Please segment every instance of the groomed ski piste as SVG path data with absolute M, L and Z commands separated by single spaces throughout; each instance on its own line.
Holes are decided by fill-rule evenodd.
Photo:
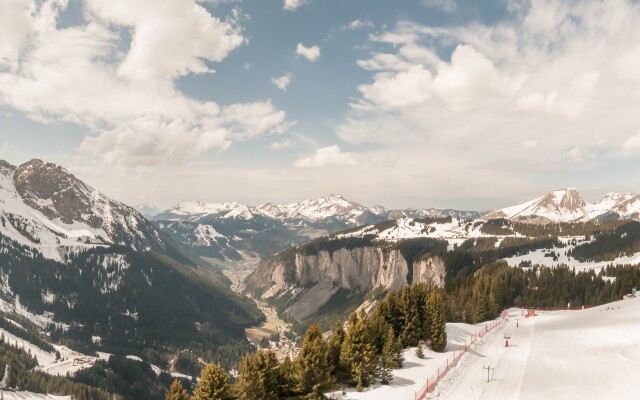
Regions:
M 568 311 L 537 311 L 535 316 L 525 318 L 526 310 L 512 308 L 508 310 L 508 318 L 480 338 L 440 380 L 436 386 L 423 398 L 430 399 L 601 399 L 625 398 L 638 392 L 637 378 L 640 368 L 640 296 L 584 310 Z M 446 352 L 438 354 L 425 349 L 425 359 L 417 359 L 414 348 L 405 350 L 405 367 L 395 371 L 391 385 L 376 385 L 362 393 L 348 388 L 344 396 L 341 391 L 331 394 L 330 398 L 359 400 L 418 399 L 427 379 L 437 374 L 437 369 L 460 350 L 473 334 L 483 330 L 485 325 L 447 324 L 448 342 Z M 510 335 L 509 346 L 505 347 L 505 333 Z

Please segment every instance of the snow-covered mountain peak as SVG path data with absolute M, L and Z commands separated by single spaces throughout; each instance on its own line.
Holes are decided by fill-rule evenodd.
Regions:
M 210 215 L 220 216 L 226 218 L 236 218 L 249 219 L 253 218 L 253 212 L 250 207 L 236 202 L 214 203 L 209 203 L 197 201 L 179 202 L 177 205 L 162 213 L 163 214 L 172 215 L 174 218 L 168 218 L 171 219 L 175 219 L 176 216 L 179 219 L 200 217 Z
M 509 219 L 528 220 L 531 222 L 545 222 L 549 221 L 558 222 L 562 222 L 586 220 L 590 219 L 589 212 L 590 205 L 586 203 L 579 192 L 574 188 L 562 189 L 554 190 L 538 198 L 515 206 L 505 208 L 489 213 L 484 219 L 505 218 Z
M 58 258 L 65 248 L 114 244 L 119 244 L 142 250 L 153 247 L 161 246 L 159 235 L 153 226 L 131 207 L 107 197 L 78 179 L 63 168 L 57 165 L 34 159 L 16 168 L 5 162 L 0 162 L 0 211 L 3 221 L 0 233 L 24 245 L 36 248 L 46 257 Z
M 486 215 L 483 219 L 503 218 L 537 223 L 552 222 L 570 222 L 607 219 L 614 218 L 638 218 L 640 214 L 640 195 L 628 194 L 608 193 L 595 203 L 586 202 L 578 191 L 573 188 L 552 191 L 536 199 L 514 206 L 494 211 Z

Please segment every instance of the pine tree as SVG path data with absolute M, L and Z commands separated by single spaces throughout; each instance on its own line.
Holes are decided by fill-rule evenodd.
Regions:
M 331 366 L 329 362 L 329 347 L 323 338 L 320 328 L 317 324 L 312 324 L 306 332 L 300 352 L 294 363 L 294 374 L 296 382 L 296 391 L 302 395 L 309 399 L 322 398 L 322 392 L 326 391 L 333 387 L 334 379 L 331 375 Z
M 381 356 L 379 357 L 378 374 L 381 383 L 386 384 L 390 383 L 393 376 L 392 371 L 396 366 L 396 342 L 397 342 L 394 335 L 393 328 L 389 326 L 386 337 Z
M 404 346 L 411 346 L 416 344 L 420 340 L 420 336 L 422 329 L 419 308 L 416 299 L 416 293 L 411 286 L 406 286 L 401 289 L 399 305 L 402 315 L 401 336 Z
M 189 396 L 187 391 L 184 388 L 181 381 L 177 379 L 175 379 L 172 384 L 169 391 L 166 396 L 164 400 L 189 400 Z
M 424 358 L 424 354 L 422 344 L 422 342 L 419 342 L 416 349 L 415 353 L 418 358 L 422 359 Z
M 350 324 L 347 330 L 341 351 L 340 360 L 347 367 L 350 372 L 352 380 L 356 383 L 356 387 L 360 391 L 365 387 L 369 386 L 372 379 L 375 375 L 377 363 L 374 346 L 367 341 L 364 320 L 356 318 L 350 318 Z
M 404 356 L 402 342 L 400 337 L 399 337 L 395 339 L 394 348 L 394 361 L 395 365 L 394 368 L 402 368 L 404 361 Z
M 259 350 L 252 356 L 246 355 L 241 366 L 240 373 L 235 388 L 237 399 L 242 400 L 277 400 L 280 398 L 281 386 L 281 381 L 279 365 L 274 352 L 270 350 Z
M 224 368 L 219 364 L 210 363 L 201 371 L 200 378 L 198 385 L 194 391 L 194 400 L 229 400 L 233 399 L 230 388 L 228 375 Z
M 295 393 L 295 389 L 296 383 L 294 373 L 294 367 L 293 363 L 289 357 L 286 357 L 279 366 L 279 377 L 280 381 L 279 383 L 281 396 L 285 398 L 290 397 Z
M 331 335 L 328 342 L 329 348 L 329 362 L 331 366 L 331 373 L 334 377 L 338 377 L 339 373 L 342 369 L 340 363 L 340 354 L 343 341 L 344 341 L 345 333 L 342 322 L 338 322 Z
M 432 350 L 440 352 L 445 350 L 447 342 L 447 338 L 444 295 L 439 289 L 438 291 L 434 291 L 429 294 L 428 302 L 428 306 L 431 310 L 430 327 L 429 334 Z

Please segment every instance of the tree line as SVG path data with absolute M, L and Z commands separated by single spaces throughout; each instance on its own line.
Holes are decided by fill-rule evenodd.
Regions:
M 423 344 L 435 351 L 443 351 L 446 346 L 446 302 L 443 290 L 429 290 L 425 284 L 416 284 L 391 293 L 377 304 L 371 313 L 352 313 L 345 326 L 340 321 L 326 338 L 317 324 L 312 324 L 306 331 L 298 356 L 293 360 L 287 358 L 279 362 L 272 350 L 260 350 L 244 357 L 236 381 L 232 384 L 225 369 L 220 364 L 208 364 L 201 372 L 199 381 L 191 397 L 179 379 L 173 382 L 166 400 L 201 400 L 226 399 L 230 400 L 321 399 L 328 392 L 344 386 L 354 386 L 360 391 L 376 382 L 391 384 L 393 377 L 392 370 L 401 367 L 404 360 L 403 351 L 408 346 L 418 346 L 421 353 Z

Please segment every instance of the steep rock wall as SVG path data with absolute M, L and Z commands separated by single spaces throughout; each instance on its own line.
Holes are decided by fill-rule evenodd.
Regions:
M 273 258 L 262 261 L 247 282 L 249 288 L 262 292 L 262 298 L 267 299 L 277 294 L 294 298 L 287 312 L 297 319 L 304 318 L 312 314 L 325 304 L 338 289 L 342 288 L 365 293 L 375 288 L 381 287 L 388 290 L 396 290 L 409 283 L 424 282 L 435 288 L 444 286 L 445 270 L 444 262 L 438 257 L 423 257 L 410 265 L 399 250 L 372 246 L 344 248 L 331 252 L 323 250 L 311 255 L 296 253 L 292 259 Z M 413 282 L 407 282 L 408 276 L 413 276 Z M 412 274 L 408 274 L 411 267 Z

